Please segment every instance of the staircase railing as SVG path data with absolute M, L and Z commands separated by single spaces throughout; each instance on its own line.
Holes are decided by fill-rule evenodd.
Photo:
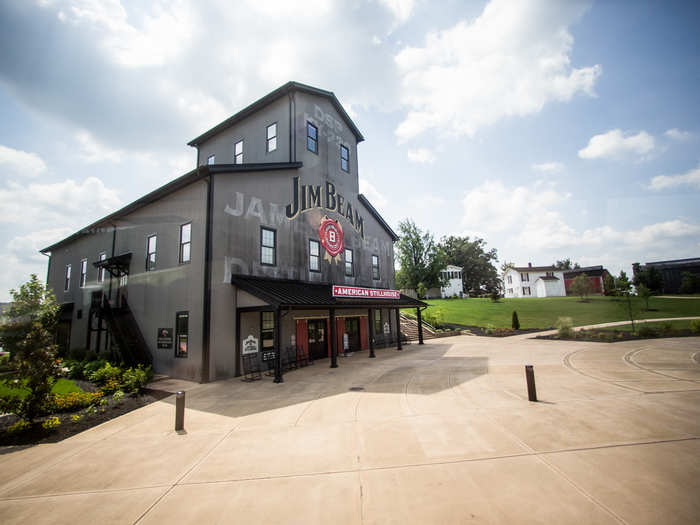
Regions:
M 105 297 L 102 307 L 105 319 L 117 345 L 121 358 L 127 366 L 134 366 L 140 364 L 152 364 L 152 356 L 135 319 L 127 303 L 125 298 L 122 298 L 122 307 L 113 309 Z

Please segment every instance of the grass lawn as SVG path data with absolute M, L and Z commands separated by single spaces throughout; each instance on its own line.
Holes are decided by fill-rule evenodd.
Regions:
M 53 393 L 62 394 L 73 392 L 80 392 L 82 391 L 71 379 L 59 378 L 53 386 L 52 391 Z M 14 395 L 18 395 L 23 398 L 28 392 L 28 390 L 11 386 L 5 381 L 0 380 L 0 397 L 4 397 Z
M 595 296 L 590 298 L 587 302 L 580 302 L 579 297 L 524 298 L 502 299 L 495 304 L 489 299 L 470 298 L 466 299 L 442 299 L 425 301 L 430 305 L 429 309 L 441 308 L 444 322 L 464 325 L 483 326 L 491 325 L 496 328 L 511 328 L 512 311 L 517 311 L 520 323 L 522 329 L 545 329 L 554 327 L 558 317 L 571 317 L 575 326 L 628 320 L 626 304 L 621 298 Z M 700 300 L 653 298 L 648 306 L 655 311 L 642 311 L 645 305 L 641 299 L 633 298 L 633 308 L 637 319 L 700 316 Z M 407 315 L 415 315 L 415 309 L 406 309 Z

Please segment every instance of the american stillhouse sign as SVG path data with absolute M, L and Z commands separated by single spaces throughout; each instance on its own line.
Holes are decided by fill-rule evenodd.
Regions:
M 400 299 L 400 292 L 397 290 L 377 289 L 337 285 L 333 285 L 332 293 L 334 297 L 358 298 L 379 299 Z

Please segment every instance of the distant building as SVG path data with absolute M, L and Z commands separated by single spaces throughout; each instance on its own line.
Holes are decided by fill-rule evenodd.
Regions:
M 513 267 L 508 269 L 503 276 L 503 280 L 506 298 L 533 297 L 542 297 L 565 296 L 566 292 L 564 281 L 564 271 L 553 266 L 534 266 L 530 263 L 525 267 Z
M 432 288 L 427 290 L 426 294 L 426 298 L 431 299 L 438 298 L 459 297 L 463 297 L 462 268 L 454 265 L 447 265 L 445 269 L 441 272 L 444 279 L 446 279 L 447 284 L 440 288 Z
M 567 295 L 571 295 L 570 287 L 573 282 L 573 280 L 581 274 L 586 275 L 592 287 L 592 295 L 603 295 L 605 292 L 605 277 L 611 274 L 601 265 L 599 265 L 564 271 L 564 277 L 566 293 Z
M 642 270 L 653 267 L 660 271 L 663 279 L 663 293 L 679 293 L 683 274 L 687 272 L 693 274 L 700 274 L 700 258 L 686 258 L 688 259 L 669 260 L 665 261 L 649 262 L 644 265 L 633 264 L 633 272 L 635 275 Z

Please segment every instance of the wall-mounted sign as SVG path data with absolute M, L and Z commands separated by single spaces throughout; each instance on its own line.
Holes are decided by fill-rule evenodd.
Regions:
M 333 297 L 361 298 L 378 299 L 400 299 L 400 292 L 396 290 L 369 288 L 339 285 L 333 285 L 332 293 Z
M 340 254 L 344 247 L 343 236 L 343 232 L 342 228 L 338 222 L 325 216 L 322 220 L 319 229 L 319 235 L 320 241 L 326 252 L 331 257 L 335 257 Z
M 383 330 L 384 334 L 389 334 L 390 332 L 390 326 L 388 322 L 385 322 L 383 326 Z
M 173 349 L 173 328 L 158 328 L 157 341 L 157 349 Z
M 244 355 L 253 354 L 258 352 L 258 339 L 251 334 L 247 338 L 243 340 L 242 349 L 242 354 Z

